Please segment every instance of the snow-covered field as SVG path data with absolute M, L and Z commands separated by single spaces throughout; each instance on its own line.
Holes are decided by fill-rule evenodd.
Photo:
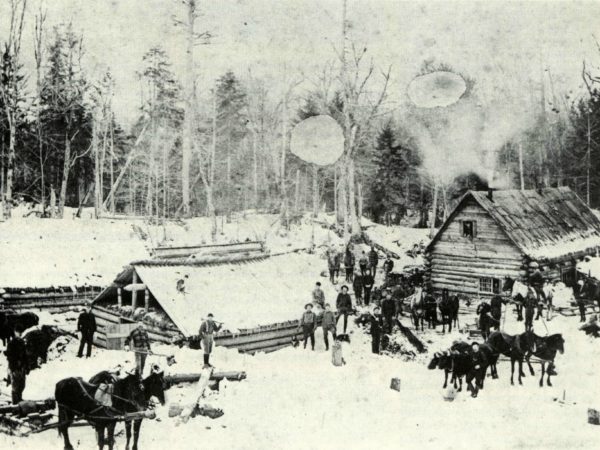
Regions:
M 587 424 L 587 407 L 600 408 L 600 384 L 596 381 L 600 365 L 600 343 L 578 330 L 578 319 L 559 316 L 547 323 L 549 333 L 561 332 L 565 338 L 565 354 L 557 357 L 558 376 L 552 378 L 554 387 L 538 387 L 538 376 L 525 378 L 523 386 L 509 386 L 510 364 L 503 362 L 499 364 L 500 380 L 487 379 L 485 388 L 475 400 L 464 391 L 452 402 L 443 401 L 442 372 L 426 370 L 426 357 L 406 362 L 396 357 L 371 355 L 369 336 L 352 325 L 352 344 L 344 344 L 345 367 L 334 367 L 317 332 L 317 351 L 289 348 L 266 355 L 248 356 L 217 347 L 212 359 L 219 370 L 246 370 L 249 378 L 242 382 L 222 382 L 220 392 L 210 394 L 205 402 L 224 410 L 225 416 L 215 420 L 199 416 L 184 424 L 176 425 L 176 420 L 167 416 L 169 404 L 179 402 L 187 405 L 194 396 L 196 386 L 175 387 L 167 392 L 167 405 L 158 409 L 158 420 L 143 422 L 140 448 L 198 448 L 199 442 L 212 448 L 237 449 L 287 448 L 300 449 L 432 448 L 439 449 L 477 448 L 494 449 L 521 448 L 551 449 L 556 448 L 598 448 L 600 428 Z M 55 382 L 69 374 L 88 378 L 98 371 L 120 364 L 131 364 L 132 356 L 124 352 L 97 350 L 89 361 L 74 358 L 77 342 L 72 342 L 66 355 L 31 373 L 24 397 L 38 399 L 52 396 Z M 62 449 L 62 439 L 53 431 L 24 438 L 0 435 L 1 448 L 25 449 L 33 448 Z M 187 349 L 175 349 L 177 364 L 164 371 L 183 372 L 200 371 L 201 353 Z M 446 348 L 452 341 L 466 336 L 455 331 L 450 335 L 426 334 L 430 352 Z M 71 430 L 72 441 L 79 442 L 78 448 L 93 448 L 94 434 L 88 427 Z M 523 326 L 510 315 L 506 324 L 506 332 L 518 332 Z M 402 384 L 401 393 L 390 389 L 391 377 L 399 377 Z M 544 335 L 547 331 L 541 322 L 535 322 L 536 333 Z M 117 448 L 123 448 L 124 436 L 117 437 Z M 5 367 L 2 360 L 0 370 L 4 373 Z
M 554 387 L 538 387 L 538 377 L 525 377 L 523 386 L 509 386 L 510 363 L 499 363 L 500 380 L 487 379 L 485 388 L 475 400 L 464 391 L 452 402 L 443 401 L 443 373 L 425 368 L 431 354 L 467 337 L 457 331 L 444 335 L 427 331 L 422 337 L 430 352 L 412 359 L 370 354 L 370 337 L 352 323 L 350 327 L 352 342 L 344 345 L 345 367 L 333 367 L 330 354 L 325 352 L 320 328 L 316 333 L 316 352 L 291 347 L 273 353 L 248 356 L 217 346 L 211 360 L 219 370 L 245 370 L 249 378 L 242 382 L 222 382 L 220 392 L 210 393 L 205 402 L 224 410 L 225 416 L 215 420 L 199 416 L 181 425 L 167 415 L 170 403 L 189 404 L 195 397 L 196 385 L 174 387 L 167 391 L 167 404 L 157 409 L 158 419 L 143 423 L 139 448 L 195 449 L 201 447 L 232 449 L 290 448 L 303 449 L 430 448 L 434 449 L 599 448 L 600 427 L 587 424 L 587 407 L 600 409 L 600 343 L 578 330 L 578 318 L 557 316 L 551 322 L 534 322 L 537 334 L 561 332 L 565 338 L 565 354 L 557 357 L 558 376 L 553 377 Z M 0 273 L 13 283 L 30 285 L 61 284 L 97 274 L 101 280 L 108 283 L 125 263 L 147 255 L 147 248 L 165 238 L 169 244 L 196 244 L 210 233 L 210 224 L 198 218 L 183 224 L 150 227 L 140 222 L 137 232 L 130 222 L 118 221 L 14 219 L 0 225 Z M 134 363 L 131 353 L 95 349 L 92 359 L 76 359 L 77 340 L 67 344 L 67 352 L 30 374 L 24 394 L 25 399 L 41 399 L 54 395 L 55 382 L 69 375 L 87 379 L 97 372 L 120 364 L 128 368 Z M 286 232 L 273 224 L 277 217 L 250 215 L 228 225 L 220 240 L 265 237 L 273 254 L 310 246 L 313 229 L 310 219 Z M 372 239 L 402 255 L 417 242 L 426 239 L 426 231 L 373 225 L 366 228 Z M 330 230 L 314 226 L 317 255 L 278 255 L 277 260 L 309 258 L 305 291 L 327 264 L 322 255 L 326 247 L 342 243 Z M 54 430 L 20 439 L 0 433 L 0 448 L 23 449 L 61 449 L 64 443 Z M 201 352 L 188 349 L 157 347 L 154 351 L 175 352 L 177 364 L 171 367 L 162 364 L 166 373 L 200 372 L 202 361 Z M 90 427 L 71 429 L 72 441 L 81 449 L 95 448 L 95 437 Z M 54 323 L 73 330 L 76 313 L 56 314 L 41 312 L 41 323 Z M 509 333 L 521 332 L 523 325 L 510 313 L 504 327 Z M 333 300 L 336 288 L 322 278 L 328 301 Z M 401 378 L 401 392 L 390 390 L 391 377 Z M 396 268 L 415 263 L 411 257 L 396 262 Z M 0 357 L 0 376 L 6 374 L 6 360 Z M 117 448 L 124 448 L 124 434 L 117 435 Z M 294 319 L 304 305 L 299 305 L 289 312 Z M 461 326 L 475 320 L 461 316 Z M 8 387 L 1 385 L 0 393 L 9 394 Z M 142 240 L 140 229 L 148 236 Z

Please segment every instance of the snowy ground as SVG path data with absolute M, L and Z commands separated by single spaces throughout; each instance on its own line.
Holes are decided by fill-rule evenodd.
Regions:
M 557 357 L 558 376 L 553 378 L 554 387 L 539 388 L 536 377 L 526 376 L 523 386 L 509 386 L 509 363 L 499 363 L 500 380 L 487 379 L 485 387 L 476 400 L 461 392 L 454 402 L 443 401 L 442 372 L 426 370 L 427 356 L 408 363 L 395 357 L 371 355 L 369 337 L 352 325 L 352 344 L 344 344 L 345 367 L 333 367 L 318 331 L 316 351 L 290 348 L 266 355 L 248 356 L 217 347 L 212 359 L 220 370 L 246 370 L 249 378 L 242 382 L 223 382 L 219 393 L 210 394 L 207 402 L 224 410 L 225 416 L 215 420 L 199 417 L 177 426 L 176 420 L 167 417 L 168 405 L 175 402 L 188 403 L 194 396 L 194 385 L 167 390 L 167 405 L 158 409 L 158 421 L 146 421 L 142 427 L 141 448 L 197 448 L 199 440 L 212 448 L 230 449 L 285 448 L 303 449 L 316 448 L 386 448 L 411 447 L 445 449 L 472 447 L 490 449 L 521 448 L 598 448 L 600 428 L 586 424 L 588 407 L 600 408 L 600 384 L 596 381 L 600 365 L 600 343 L 577 329 L 578 319 L 559 316 L 547 323 L 549 333 L 562 332 L 566 340 L 565 354 Z M 67 374 L 88 378 L 98 371 L 119 364 L 131 364 L 131 356 L 123 352 L 97 350 L 89 361 L 74 358 L 77 342 L 72 342 L 67 355 L 44 366 L 30 375 L 24 397 L 37 399 L 52 396 L 55 383 Z M 16 438 L 0 435 L 2 448 L 62 448 L 62 440 L 52 431 L 26 438 Z M 176 349 L 177 365 L 165 369 L 180 372 L 199 371 L 201 354 L 188 349 Z M 430 352 L 446 348 L 454 340 L 466 336 L 455 331 L 450 335 L 425 333 Z M 94 435 L 89 428 L 72 429 L 73 442 L 79 442 L 79 448 L 93 448 Z M 508 332 L 520 331 L 523 325 L 510 315 L 505 326 Z M 402 378 L 401 393 L 389 389 L 391 377 Z M 544 335 L 546 330 L 542 322 L 535 322 L 536 333 Z M 123 435 L 118 438 L 118 448 L 124 448 Z M 566 402 L 559 402 L 564 393 Z

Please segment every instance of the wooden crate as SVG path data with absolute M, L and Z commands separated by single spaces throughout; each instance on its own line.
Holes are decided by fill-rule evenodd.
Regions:
M 122 350 L 125 345 L 125 341 L 133 329 L 134 329 L 139 325 L 136 323 L 129 323 L 125 324 L 116 324 L 108 325 L 105 332 L 106 340 L 106 348 L 110 350 Z

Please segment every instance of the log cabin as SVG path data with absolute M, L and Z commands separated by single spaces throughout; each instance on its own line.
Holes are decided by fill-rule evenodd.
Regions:
M 439 295 L 443 289 L 471 298 L 486 298 L 501 293 L 504 277 L 510 277 L 527 283 L 531 275 L 539 270 L 546 280 L 560 280 L 570 286 L 576 282 L 576 262 L 588 255 L 596 254 L 600 246 L 600 221 L 590 208 L 568 187 L 533 190 L 468 191 L 461 199 L 426 249 L 425 256 L 427 269 L 425 279 L 426 287 Z

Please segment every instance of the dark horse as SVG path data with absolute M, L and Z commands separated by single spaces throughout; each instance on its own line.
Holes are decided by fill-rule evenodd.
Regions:
M 138 412 L 143 410 L 147 404 L 150 397 L 154 394 L 164 403 L 164 392 L 162 374 L 153 373 L 141 383 L 136 373 L 114 382 L 112 395 L 112 406 L 105 406 L 98 403 L 94 397 L 98 388 L 95 384 L 88 383 L 79 378 L 72 377 L 61 380 L 56 384 L 55 397 L 58 406 L 59 434 L 63 436 L 65 450 L 72 450 L 73 448 L 69 439 L 68 428 L 76 417 L 86 419 L 97 431 L 98 447 L 102 450 L 105 444 L 112 450 L 114 443 L 114 431 L 117 418 L 129 412 Z M 106 379 L 108 374 L 104 371 L 94 376 L 92 380 Z M 137 449 L 137 437 L 139 433 L 139 424 L 138 426 L 133 449 Z M 109 435 L 105 438 L 105 429 Z M 129 442 L 130 432 L 128 432 L 128 446 Z
M 497 355 L 502 354 L 510 358 L 511 362 L 511 384 L 515 384 L 513 379 L 515 362 L 519 362 L 519 384 L 523 384 L 521 378 L 525 376 L 522 367 L 522 363 L 525 356 L 526 352 L 523 348 L 527 348 L 529 344 L 524 343 L 524 341 L 533 339 L 533 332 L 527 332 L 520 335 L 512 335 L 499 331 L 494 331 L 488 336 L 487 343 Z
M 447 289 L 444 289 L 442 293 L 442 297 L 438 307 L 440 311 L 442 327 L 443 327 L 442 332 L 445 333 L 445 327 L 447 322 L 449 328 L 449 332 L 452 332 L 452 323 L 454 319 L 454 309 L 453 298 L 450 297 Z
M 583 285 L 581 289 L 581 293 L 586 299 L 590 300 L 595 301 L 600 309 L 600 282 L 593 277 L 589 277 L 585 279 L 585 280 Z
M 543 387 L 543 382 L 544 376 L 547 372 L 547 386 L 552 386 L 550 379 L 551 375 L 556 374 L 554 371 L 554 361 L 557 351 L 563 354 L 564 352 L 564 339 L 560 333 L 545 337 L 541 337 L 534 334 L 533 347 L 528 349 L 525 359 L 528 365 L 531 375 L 534 376 L 534 371 L 530 361 L 531 356 L 535 356 L 541 360 L 542 372 L 539 382 L 540 387 Z M 548 369 L 546 372 L 546 363 L 548 363 Z

